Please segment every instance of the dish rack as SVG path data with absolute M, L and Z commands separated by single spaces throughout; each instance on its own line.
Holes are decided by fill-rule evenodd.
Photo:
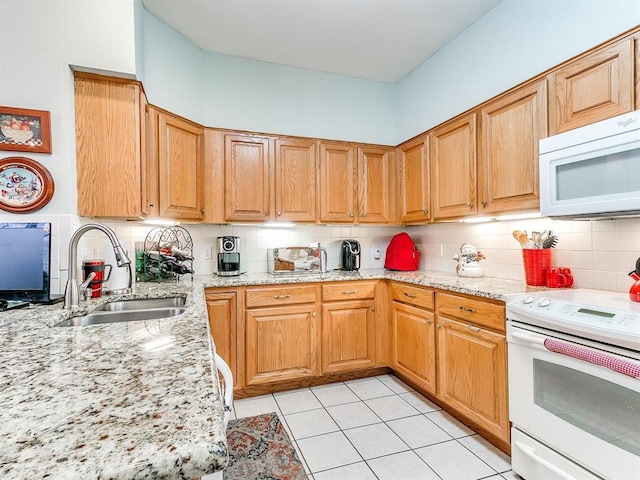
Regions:
M 178 281 L 180 276 L 189 274 L 193 277 L 193 242 L 191 236 L 187 230 L 179 226 L 159 227 L 152 230 L 147 236 L 144 243 L 144 250 L 136 253 L 136 276 L 138 281 Z

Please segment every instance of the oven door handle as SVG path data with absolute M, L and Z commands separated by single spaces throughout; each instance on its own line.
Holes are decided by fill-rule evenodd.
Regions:
M 577 480 L 575 477 L 569 474 L 555 465 L 541 457 L 537 454 L 535 449 L 516 440 L 515 443 L 522 453 L 538 464 L 542 465 L 544 467 L 550 471 L 563 480 Z
M 540 349 L 545 350 L 544 342 L 545 338 L 535 334 L 525 333 L 513 331 L 511 334 L 513 338 L 526 343 L 532 346 L 537 347 Z

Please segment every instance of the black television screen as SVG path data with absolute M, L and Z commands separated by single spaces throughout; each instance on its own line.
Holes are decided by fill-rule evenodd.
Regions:
M 49 301 L 50 285 L 50 271 L 51 223 L 0 223 L 0 299 L 39 302 Z

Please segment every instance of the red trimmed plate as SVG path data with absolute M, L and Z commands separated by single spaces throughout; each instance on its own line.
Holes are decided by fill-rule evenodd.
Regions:
M 0 160 L 0 209 L 14 213 L 29 213 L 41 209 L 51 200 L 54 192 L 54 181 L 49 171 L 37 162 L 24 157 L 7 157 Z

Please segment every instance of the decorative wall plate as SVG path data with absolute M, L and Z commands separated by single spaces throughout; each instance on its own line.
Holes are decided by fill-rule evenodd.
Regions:
M 54 191 L 54 181 L 49 171 L 37 162 L 24 157 L 7 157 L 0 160 L 0 209 L 14 213 L 28 213 L 38 210 L 46 205 L 52 198 Z

